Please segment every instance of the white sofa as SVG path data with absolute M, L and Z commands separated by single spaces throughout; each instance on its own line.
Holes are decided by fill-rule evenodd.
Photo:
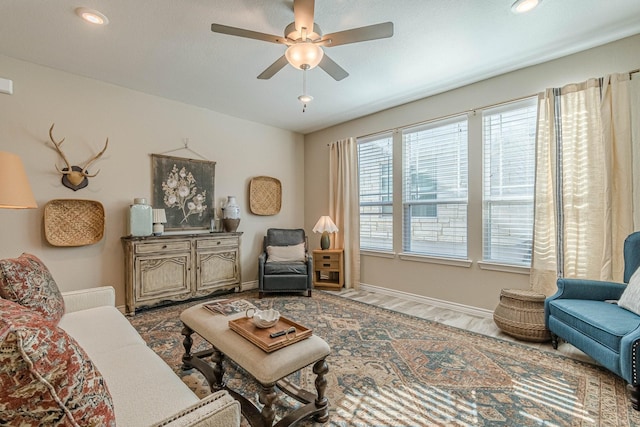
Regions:
M 94 363 L 104 378 L 113 400 L 117 427 L 166 426 L 208 426 L 231 427 L 240 425 L 240 404 L 225 391 L 214 393 L 201 400 L 193 393 L 161 358 L 150 349 L 130 323 L 115 306 L 115 291 L 110 286 L 63 293 L 65 312 L 58 325 L 77 341 Z

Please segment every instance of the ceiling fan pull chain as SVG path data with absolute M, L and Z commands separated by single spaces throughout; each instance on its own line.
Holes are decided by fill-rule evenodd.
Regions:
M 302 112 L 304 113 L 306 111 L 307 103 L 312 102 L 310 101 L 314 99 L 313 98 L 312 96 L 307 94 L 307 89 L 306 80 L 307 72 L 310 67 L 306 64 L 301 67 L 303 72 L 303 94 L 298 97 L 298 98 L 303 104 L 303 108 Z

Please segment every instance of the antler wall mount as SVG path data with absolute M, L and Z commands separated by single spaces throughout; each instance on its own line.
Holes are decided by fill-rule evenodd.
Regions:
M 62 174 L 62 185 L 75 191 L 84 188 L 88 185 L 88 179 L 96 176 L 101 171 L 99 170 L 93 174 L 89 174 L 88 168 L 92 164 L 104 154 L 108 146 L 109 139 L 107 138 L 103 149 L 96 155 L 86 162 L 84 166 L 72 166 L 65 155 L 61 148 L 62 143 L 65 141 L 65 138 L 57 142 L 53 136 L 53 129 L 56 123 L 53 123 L 49 131 L 50 140 L 66 165 L 67 166 L 61 169 L 56 164 L 55 166 L 57 171 Z

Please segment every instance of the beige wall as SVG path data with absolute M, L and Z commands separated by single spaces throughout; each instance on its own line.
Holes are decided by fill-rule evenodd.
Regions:
M 549 87 L 559 86 L 614 72 L 626 72 L 640 67 L 640 34 L 617 42 L 536 66 L 530 67 L 391 109 L 316 132 L 305 136 L 305 227 L 311 228 L 319 216 L 328 213 L 328 142 L 352 136 L 356 137 L 469 110 L 537 93 Z M 472 177 L 480 177 L 481 136 L 470 132 L 469 140 L 470 179 L 468 239 L 469 258 L 474 261 L 470 268 L 404 260 L 363 255 L 361 271 L 362 283 L 480 308 L 495 309 L 501 288 L 528 288 L 528 274 L 481 270 L 476 261 L 481 260 L 481 181 Z M 314 235 L 311 246 L 317 246 L 319 239 Z M 396 191 L 393 199 L 400 200 L 402 195 Z M 478 119 L 471 116 L 470 121 Z
M 220 114 L 214 112 L 13 59 L 0 55 L 0 77 L 13 80 L 14 95 L 0 94 L 0 150 L 18 154 L 26 165 L 39 209 L 22 211 L 0 210 L 0 258 L 13 257 L 30 251 L 44 260 L 62 290 L 71 290 L 106 284 L 116 287 L 118 305 L 124 304 L 123 255 L 120 239 L 126 232 L 126 212 L 134 197 L 150 197 L 151 163 L 149 155 L 181 147 L 183 138 L 189 138 L 189 147 L 216 163 L 216 198 L 218 202 L 228 195 L 236 195 L 241 208 L 242 221 L 239 228 L 244 234 L 241 240 L 241 265 L 243 282 L 257 280 L 257 258 L 263 233 L 269 226 L 302 227 L 304 218 L 303 173 L 304 148 L 302 135 Z M 104 205 L 106 212 L 106 236 L 99 244 L 75 248 L 51 247 L 43 237 L 43 207 L 50 199 L 73 198 L 97 200 Z M 54 165 L 64 165 L 48 142 L 48 129 L 54 121 L 56 125 L 55 135 L 59 138 L 65 137 L 64 150 L 72 164 L 82 163 L 102 148 L 106 136 L 111 140 L 107 151 L 91 170 L 101 170 L 98 176 L 91 179 L 88 187 L 75 192 L 62 186 Z M 281 179 L 283 190 L 282 211 L 276 216 L 256 216 L 249 213 L 247 197 L 249 179 L 260 174 Z M 170 155 L 197 158 L 184 150 Z

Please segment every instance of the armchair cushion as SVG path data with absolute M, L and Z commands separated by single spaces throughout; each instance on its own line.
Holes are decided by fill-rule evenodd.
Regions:
M 583 333 L 617 353 L 620 348 L 621 339 L 626 335 L 640 326 L 640 317 L 629 311 L 622 310 L 615 304 L 601 301 L 569 299 L 554 300 L 550 308 L 550 315 L 555 319 L 574 329 Z
M 306 275 L 308 271 L 307 264 L 304 262 L 267 262 L 264 267 L 264 274 L 269 275 L 292 274 Z
M 305 246 L 304 242 L 296 245 L 278 246 L 267 246 L 267 263 L 276 262 L 294 262 L 298 261 L 301 262 L 305 261 L 306 255 Z
M 0 401 L 1 420 L 11 425 L 61 425 L 116 426 L 113 402 L 102 375 L 77 342 L 64 331 L 34 311 L 8 300 L 0 299 Z
M 46 319 L 57 324 L 65 312 L 64 300 L 51 274 L 43 262 L 34 255 L 24 253 L 18 258 L 0 260 L 0 297 L 30 308 L 36 311 Z
M 631 277 L 627 286 L 619 300 L 618 305 L 636 314 L 640 314 L 640 268 L 638 268 Z

